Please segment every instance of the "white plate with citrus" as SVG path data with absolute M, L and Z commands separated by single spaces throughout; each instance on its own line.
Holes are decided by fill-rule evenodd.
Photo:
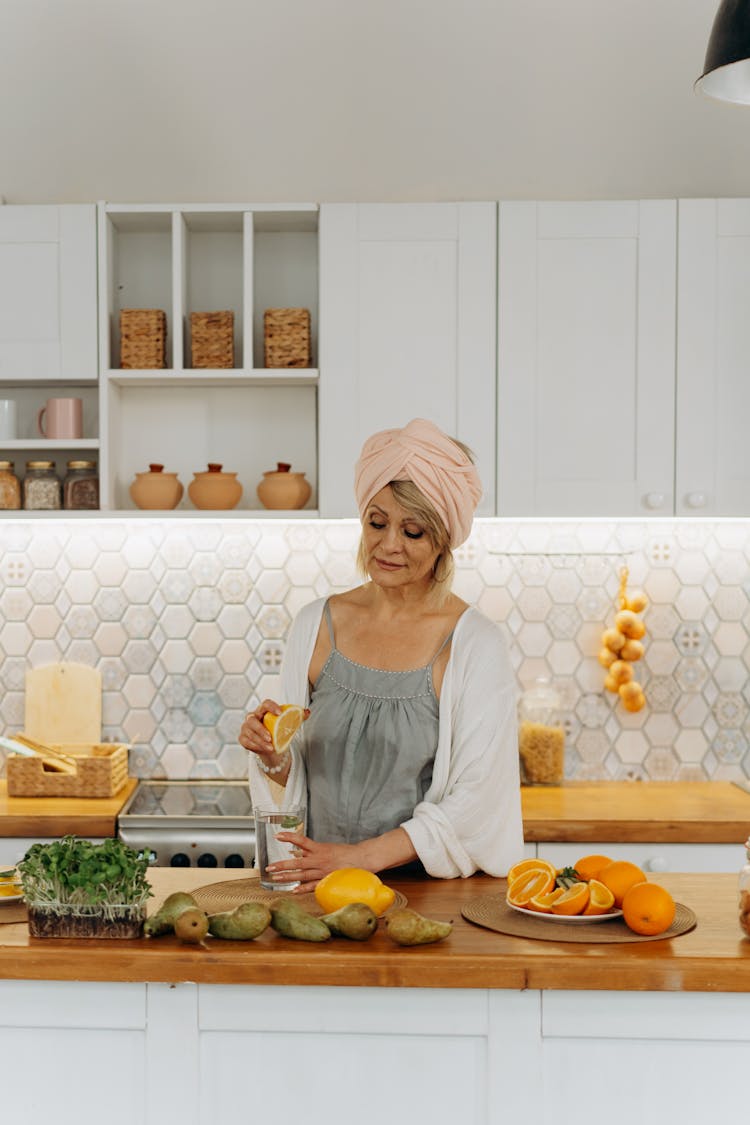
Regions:
M 21 884 L 15 868 L 5 869 L 0 869 L 0 906 L 21 901 L 23 897 Z
M 606 913 L 587 915 L 583 914 L 571 915 L 565 915 L 539 911 L 517 906 L 508 901 L 509 907 L 520 914 L 546 922 L 568 924 L 584 924 L 604 922 L 623 917 L 622 909 L 615 909 Z
M 508 873 L 507 906 L 524 915 L 553 923 L 582 925 L 609 921 L 623 917 L 622 905 L 625 892 L 630 885 L 645 879 L 644 873 L 633 864 L 623 861 L 616 863 L 605 856 L 592 855 L 583 857 L 574 867 L 558 868 L 550 862 L 538 857 L 523 860 L 513 866 Z

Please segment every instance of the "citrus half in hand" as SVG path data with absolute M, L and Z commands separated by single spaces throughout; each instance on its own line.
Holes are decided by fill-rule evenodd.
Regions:
M 287 750 L 292 739 L 299 728 L 304 718 L 304 708 L 298 705 L 286 704 L 281 707 L 281 714 L 277 715 L 269 711 L 263 716 L 263 724 L 271 735 L 274 751 L 279 754 Z

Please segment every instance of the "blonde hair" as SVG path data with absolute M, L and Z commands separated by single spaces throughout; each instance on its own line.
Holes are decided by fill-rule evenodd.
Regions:
M 389 487 L 396 501 L 425 531 L 433 547 L 438 553 L 433 569 L 431 590 L 442 597 L 450 593 L 455 567 L 454 557 L 450 544 L 450 535 L 436 509 L 411 480 L 398 480 L 389 482 Z M 369 577 L 364 539 L 361 535 L 356 558 L 357 571 L 365 578 Z M 463 451 L 469 461 L 474 462 L 474 457 L 470 448 L 456 438 L 450 439 Z

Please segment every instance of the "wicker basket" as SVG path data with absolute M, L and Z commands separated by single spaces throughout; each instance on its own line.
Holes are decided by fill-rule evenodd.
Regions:
M 266 310 L 264 314 L 264 362 L 266 368 L 307 368 L 311 366 L 310 310 L 299 308 L 276 308 Z
M 59 773 L 45 769 L 41 757 L 28 757 L 17 754 L 7 755 L 6 766 L 8 796 L 13 797 L 78 797 L 107 798 L 116 795 L 126 783 L 128 778 L 128 748 L 121 744 L 104 743 L 91 746 L 52 746 L 79 759 L 76 773 Z
M 211 312 L 195 312 L 190 314 L 191 338 L 191 362 L 193 368 L 232 368 L 234 364 L 233 332 L 234 326 L 234 313 L 226 310 Z
M 124 369 L 161 369 L 165 368 L 166 344 L 166 312 L 158 309 L 121 309 L 120 314 L 120 367 Z

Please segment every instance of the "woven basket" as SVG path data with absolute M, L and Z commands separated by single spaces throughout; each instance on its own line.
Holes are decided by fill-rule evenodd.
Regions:
M 121 309 L 120 314 L 120 367 L 124 369 L 161 369 L 165 367 L 166 344 L 166 312 L 158 309 Z
M 264 362 L 266 368 L 309 368 L 311 363 L 310 311 L 302 308 L 277 308 L 266 310 L 264 314 Z
M 116 795 L 128 781 L 128 751 L 126 745 L 105 743 L 91 746 L 52 746 L 78 758 L 76 774 L 53 772 L 45 769 L 41 758 L 10 754 L 6 761 L 7 789 L 10 797 L 79 797 L 106 798 Z
M 190 314 L 191 338 L 191 362 L 193 368 L 232 368 L 234 364 L 233 331 L 234 325 L 234 315 L 232 311 L 217 311 L 213 312 L 195 312 Z

